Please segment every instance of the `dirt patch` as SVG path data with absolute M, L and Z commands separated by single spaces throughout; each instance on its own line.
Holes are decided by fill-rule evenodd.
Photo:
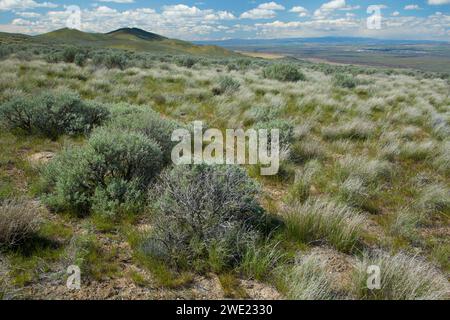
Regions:
M 55 157 L 55 153 L 51 152 L 40 152 L 33 154 L 28 157 L 28 160 L 32 165 L 37 166 L 47 163 Z
M 260 300 L 281 300 L 282 298 L 281 294 L 273 287 L 262 283 L 250 280 L 240 280 L 241 285 L 248 294 L 251 299 Z

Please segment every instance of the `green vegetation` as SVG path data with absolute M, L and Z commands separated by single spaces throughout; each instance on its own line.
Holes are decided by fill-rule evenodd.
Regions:
M 258 232 L 255 226 L 258 222 L 261 210 L 256 200 L 258 189 L 256 184 L 250 180 L 244 171 L 238 167 L 226 166 L 211 167 L 207 166 L 195 166 L 191 168 L 183 166 L 177 166 L 172 171 L 163 173 L 160 177 L 160 182 L 152 192 L 154 199 L 154 210 L 152 222 L 153 230 L 143 244 L 142 249 L 145 254 L 167 262 L 178 267 L 203 269 L 205 263 L 219 271 L 239 263 L 247 247 L 259 239 Z M 194 195 L 191 190 L 196 190 Z
M 269 61 L 226 54 L 214 57 L 207 48 L 192 46 L 135 30 L 126 29 L 107 35 L 64 30 L 38 37 L 20 37 L 2 46 L 0 57 L 0 125 L 0 297 L 10 298 L 16 293 L 49 292 L 59 299 L 66 280 L 61 271 L 73 264 L 80 266 L 88 298 L 199 298 L 198 286 L 222 287 L 217 296 L 235 298 L 254 298 L 269 292 L 268 298 L 315 299 L 448 299 L 449 214 L 448 137 L 450 126 L 448 118 L 449 82 L 438 75 L 391 70 L 306 63 L 292 59 Z M 280 171 L 274 178 L 259 175 L 261 164 L 241 166 L 172 165 L 172 132 L 180 127 L 190 130 L 193 120 L 201 120 L 211 128 L 280 129 Z M 384 286 L 378 291 L 367 290 L 367 265 L 380 264 Z M 118 49 L 131 41 L 147 44 L 135 52 Z M 72 33 L 71 45 L 57 39 Z M 145 50 L 150 44 L 162 48 L 151 53 Z M 102 292 L 111 283 L 121 289 Z M 129 285 L 136 286 L 136 293 L 127 293 Z M 76 292 L 66 292 L 70 298 L 79 298 Z M 173 51 L 163 51 L 165 45 L 172 46 Z
M 77 94 L 70 92 L 45 92 L 36 97 L 24 97 L 20 96 L 14 97 L 9 101 L 0 106 L 0 119 L 5 125 L 11 129 L 20 129 L 29 134 L 37 133 L 53 139 L 57 138 L 63 134 L 75 135 L 89 133 L 92 128 L 101 124 L 107 119 L 109 113 L 106 108 L 99 104 L 83 102 Z
M 434 269 L 433 266 L 419 259 L 401 253 L 391 256 L 385 253 L 379 252 L 371 256 L 365 256 L 358 266 L 353 277 L 353 283 L 356 296 L 362 299 L 391 300 L 434 300 L 447 298 L 450 288 L 447 279 Z M 377 290 L 368 290 L 366 285 L 367 281 L 367 267 L 371 265 L 375 265 L 380 267 L 381 273 L 381 280 L 380 278 L 381 289 Z
M 146 188 L 157 175 L 162 167 L 162 152 L 156 143 L 140 133 L 122 131 L 117 129 L 101 128 L 94 132 L 85 146 L 67 149 L 54 161 L 48 166 L 44 172 L 46 195 L 44 199 L 45 203 L 56 210 L 67 210 L 79 214 L 89 213 L 91 209 L 98 213 L 114 216 L 123 213 L 139 211 L 143 206 Z
M 0 246 L 12 246 L 17 245 L 26 240 L 37 232 L 40 222 L 40 211 L 36 204 L 26 200 L 6 200 L 0 204 Z
M 354 250 L 362 239 L 363 229 L 365 225 L 365 217 L 358 212 L 356 212 L 350 208 L 321 200 L 317 200 L 314 202 L 309 202 L 302 205 L 295 205 L 291 208 L 285 214 L 286 219 L 285 224 L 287 237 L 296 241 L 307 243 L 318 243 L 325 242 L 342 251 L 347 252 Z
M 267 67 L 263 70 L 264 77 L 270 79 L 281 81 L 289 81 L 293 82 L 306 80 L 304 74 L 299 71 L 295 65 L 283 64 L 274 64 Z

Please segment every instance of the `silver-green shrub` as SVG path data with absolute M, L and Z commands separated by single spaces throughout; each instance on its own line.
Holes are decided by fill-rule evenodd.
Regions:
M 208 261 L 211 257 L 211 248 L 215 254 L 220 253 L 224 265 L 232 264 L 239 260 L 247 245 L 258 240 L 258 233 L 253 226 L 261 216 L 261 210 L 256 199 L 259 191 L 258 185 L 248 177 L 244 170 L 236 166 L 212 166 L 200 165 L 198 166 L 178 166 L 162 174 L 157 185 L 152 192 L 154 203 L 153 228 L 150 235 L 143 245 L 143 250 L 145 254 L 161 259 L 178 266 L 192 266 L 199 260 Z
M 141 207 L 143 203 L 143 194 L 149 184 L 160 171 L 162 167 L 162 153 L 157 143 L 140 133 L 108 128 L 103 128 L 95 131 L 85 146 L 65 150 L 52 162 L 44 169 L 44 179 L 47 191 L 44 199 L 47 204 L 55 209 L 72 211 L 79 214 L 87 214 L 93 209 L 99 210 L 100 213 L 113 215 L 128 208 L 134 211 Z

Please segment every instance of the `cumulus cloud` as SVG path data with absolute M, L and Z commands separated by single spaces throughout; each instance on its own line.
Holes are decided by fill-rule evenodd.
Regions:
M 264 3 L 259 5 L 258 8 L 262 9 L 271 10 L 285 10 L 285 7 L 275 2 L 270 2 L 268 3 Z
M 123 27 L 137 27 L 169 37 L 193 40 L 221 38 L 228 34 L 236 34 L 236 37 L 262 37 L 269 38 L 292 37 L 339 36 L 360 36 L 384 38 L 423 39 L 441 39 L 448 40 L 450 36 L 450 15 L 446 13 L 438 13 L 428 16 L 403 16 L 397 11 L 383 17 L 383 28 L 379 30 L 367 30 L 366 15 L 360 15 L 353 12 L 357 7 L 350 6 L 345 0 L 334 0 L 325 3 L 317 10 L 321 13 L 311 12 L 301 6 L 293 6 L 288 12 L 309 18 L 290 21 L 274 18 L 284 7 L 275 2 L 266 2 L 251 10 L 243 13 L 240 17 L 244 19 L 263 19 L 268 18 L 272 20 L 258 22 L 239 20 L 239 24 L 227 22 L 239 19 L 232 12 L 210 9 L 182 4 L 164 6 L 156 10 L 151 8 L 138 8 L 120 9 L 116 7 L 111 8 L 103 1 L 97 6 L 84 8 L 81 13 L 81 30 L 92 32 L 106 32 Z M 63 9 L 52 9 L 45 13 L 35 13 L 22 7 L 13 9 L 16 16 L 7 24 L 0 25 L 0 30 L 8 32 L 16 32 L 33 34 L 46 32 L 65 27 L 70 13 Z M 36 8 L 45 3 L 38 0 L 0 0 L 4 8 L 7 3 L 9 8 L 19 3 L 31 5 Z
M 191 7 L 183 4 L 164 6 L 162 14 L 164 17 L 177 19 L 180 18 L 195 18 L 209 20 L 231 20 L 236 18 L 232 13 L 225 11 L 215 11 L 210 9 L 202 10 L 195 6 Z
M 37 2 L 33 0 L 0 0 L 0 11 L 6 11 L 15 9 L 18 10 L 23 10 L 42 7 L 43 8 L 54 8 L 59 6 L 55 4 L 50 2 Z
M 421 9 L 419 5 L 415 4 L 409 4 L 411 5 L 406 5 L 404 8 L 404 10 L 419 10 Z
M 351 6 L 347 5 L 346 0 L 332 0 L 332 1 L 322 4 L 321 7 L 314 12 L 314 17 L 318 19 L 324 19 L 333 14 L 334 11 L 339 10 L 347 11 L 356 10 L 360 8 L 360 6 Z
M 297 13 L 300 17 L 304 17 L 308 16 L 309 13 L 307 9 L 301 6 L 295 6 L 290 10 L 289 11 L 293 13 Z
M 100 2 L 104 2 L 119 3 L 125 4 L 130 3 L 134 3 L 134 0 L 99 0 Z
M 408 39 L 430 39 L 430 34 L 435 39 L 448 40 L 450 33 L 450 16 L 442 13 L 438 13 L 425 17 L 403 17 L 394 12 L 390 18 L 386 16 L 383 20 L 383 28 L 380 30 L 368 30 L 366 23 L 366 19 L 355 15 L 345 15 L 345 17 L 332 17 L 325 19 L 312 19 L 304 21 L 293 21 L 289 22 L 277 21 L 256 24 L 258 37 L 265 38 L 296 37 L 342 36 L 348 35 L 366 37 Z
M 276 17 L 277 13 L 275 12 L 278 11 L 285 10 L 285 7 L 275 2 L 267 2 L 269 3 L 264 3 L 259 5 L 258 7 L 245 12 L 241 14 L 240 18 L 243 19 L 254 19 L 252 20 L 261 19 L 268 19 Z
M 428 0 L 428 4 L 431 5 L 439 5 L 450 4 L 450 0 Z
M 101 6 L 88 8 L 81 10 L 81 30 L 91 32 L 105 32 L 124 27 L 137 27 L 170 37 L 188 39 L 193 40 L 202 38 L 202 36 L 227 30 L 228 26 L 220 25 L 221 21 L 237 19 L 232 13 L 225 11 L 218 11 L 210 9 L 201 10 L 195 6 L 191 7 L 184 5 L 176 5 L 172 6 L 164 6 L 160 13 L 151 8 L 146 8 L 130 9 L 122 11 L 106 6 Z M 21 18 L 15 19 L 8 25 L 0 25 L 0 30 L 8 32 L 16 32 L 33 34 L 46 32 L 66 27 L 70 12 L 63 10 L 52 10 L 35 18 L 20 16 Z
M 19 11 L 19 12 L 14 13 L 18 16 L 26 18 L 36 18 L 41 16 L 41 14 L 34 12 Z

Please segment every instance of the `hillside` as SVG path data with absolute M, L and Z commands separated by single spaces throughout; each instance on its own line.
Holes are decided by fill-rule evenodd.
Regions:
M 168 38 L 136 28 L 123 28 L 106 33 L 90 33 L 72 29 L 64 28 L 47 33 L 35 36 L 29 36 L 17 34 L 0 33 L 0 42 L 7 43 L 15 42 L 20 43 L 29 42 L 43 44 L 68 44 L 78 46 L 85 46 L 97 48 L 101 48 L 124 49 L 134 51 L 142 51 L 155 53 L 178 54 L 188 54 L 210 56 L 234 56 L 236 54 L 228 50 L 211 45 L 196 45 L 189 42 Z

